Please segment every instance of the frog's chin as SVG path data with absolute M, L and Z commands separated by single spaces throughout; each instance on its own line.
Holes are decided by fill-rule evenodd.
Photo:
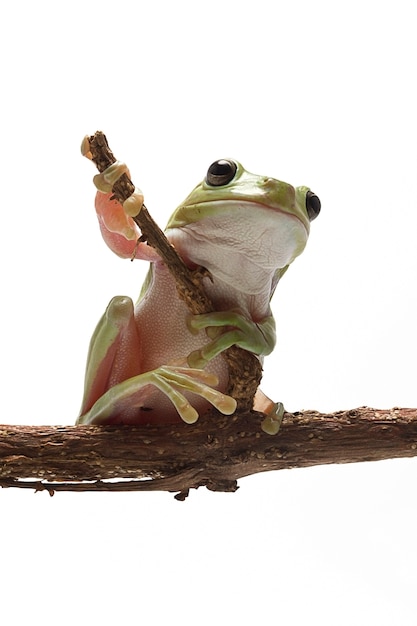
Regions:
M 203 266 L 211 272 L 212 276 L 240 291 L 256 295 L 265 291 L 276 271 L 289 265 L 303 250 L 307 241 L 308 233 L 303 223 L 296 216 L 274 211 L 258 205 L 255 211 L 251 202 L 249 207 L 241 205 L 238 211 L 215 215 L 210 215 L 197 222 L 178 228 L 168 229 L 167 237 L 187 263 Z

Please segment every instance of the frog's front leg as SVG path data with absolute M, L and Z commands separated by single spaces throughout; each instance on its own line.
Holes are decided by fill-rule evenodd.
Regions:
M 188 326 L 192 332 L 205 328 L 208 335 L 213 340 L 200 349 L 191 353 L 188 358 L 189 365 L 195 367 L 204 367 L 209 361 L 220 353 L 233 345 L 237 345 L 242 348 L 260 356 L 267 355 L 273 350 L 276 339 L 274 318 L 269 315 L 258 323 L 249 319 L 237 311 L 227 311 L 191 316 L 188 321 Z M 266 396 L 259 388 L 255 395 L 253 409 L 265 414 L 261 426 L 263 431 L 272 435 L 277 434 L 281 424 L 285 408 L 281 402 L 275 403 Z M 221 327 L 227 327 L 222 334 Z
M 135 320 L 133 304 L 130 298 L 118 296 L 112 299 L 94 333 L 90 345 L 85 382 L 85 389 L 81 413 L 76 423 L 82 424 L 125 423 L 141 423 L 146 417 L 148 407 L 155 409 L 149 416 L 151 421 L 164 422 L 164 408 L 159 409 L 155 394 L 156 389 L 167 398 L 185 422 L 192 423 L 198 419 L 198 413 L 183 393 L 190 392 L 206 400 L 224 414 L 232 414 L 236 408 L 236 401 L 213 388 L 218 382 L 218 377 L 203 370 L 176 366 L 162 366 L 146 373 L 141 370 L 142 355 L 141 350 L 140 331 Z
M 188 325 L 191 332 L 197 332 L 202 329 L 206 329 L 208 335 L 212 340 L 198 350 L 191 353 L 187 359 L 190 367 L 204 368 L 210 360 L 233 345 L 236 345 L 259 356 L 263 356 L 272 352 L 276 340 L 274 319 L 272 315 L 265 318 L 257 323 L 236 311 L 227 311 L 189 316 Z M 221 327 L 226 328 L 225 332 L 221 332 Z

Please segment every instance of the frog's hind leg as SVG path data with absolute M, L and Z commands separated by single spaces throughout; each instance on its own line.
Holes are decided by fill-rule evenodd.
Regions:
M 104 314 L 100 320 L 91 339 L 87 360 L 85 379 L 84 394 L 80 416 L 77 421 L 81 422 L 81 418 L 108 389 L 119 383 L 140 373 L 141 353 L 140 339 L 134 316 L 134 308 L 132 300 L 125 296 L 115 296 L 110 302 Z

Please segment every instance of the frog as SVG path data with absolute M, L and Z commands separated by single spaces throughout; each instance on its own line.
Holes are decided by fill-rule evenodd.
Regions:
M 95 205 L 102 237 L 110 249 L 120 257 L 147 260 L 151 265 L 136 304 L 127 296 L 113 296 L 92 336 L 88 353 L 82 404 L 77 424 L 110 424 L 171 425 L 183 422 L 192 424 L 213 408 L 227 416 L 236 412 L 236 400 L 227 394 L 229 373 L 223 352 L 233 345 L 253 353 L 261 362 L 273 350 L 276 342 L 275 323 L 270 303 L 278 283 L 290 265 L 304 251 L 310 232 L 310 223 L 320 214 L 321 204 L 318 196 L 305 186 L 296 187 L 271 177 L 249 173 L 236 159 L 226 158 L 212 162 L 204 178 L 177 208 L 169 219 L 165 231 L 167 239 L 190 269 L 204 268 L 204 288 L 214 307 L 213 312 L 193 316 L 178 295 L 174 278 L 156 250 L 141 239 L 141 234 L 133 218 L 143 207 L 143 193 L 137 189 L 122 205 L 112 194 L 113 185 L 123 173 L 130 174 L 125 164 L 117 162 L 93 178 L 97 189 Z M 265 416 L 261 429 L 271 434 L 278 432 L 284 405 L 272 401 L 258 387 L 252 408 Z

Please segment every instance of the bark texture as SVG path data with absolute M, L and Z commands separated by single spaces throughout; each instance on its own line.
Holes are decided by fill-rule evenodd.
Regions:
M 177 492 L 177 499 L 185 498 L 190 488 L 206 487 L 215 491 L 236 491 L 238 478 L 261 472 L 324 464 L 382 460 L 397 457 L 414 457 L 417 453 L 417 409 L 396 408 L 385 410 L 363 407 L 327 415 L 312 411 L 285 414 L 280 432 L 274 436 L 266 434 L 260 428 L 261 414 L 245 413 L 227 417 L 216 414 L 203 416 L 193 425 L 179 423 L 174 426 L 20 426 L 0 425 L 0 486 L 47 489 L 51 494 L 55 491 L 115 490 L 120 491 L 164 490 Z

